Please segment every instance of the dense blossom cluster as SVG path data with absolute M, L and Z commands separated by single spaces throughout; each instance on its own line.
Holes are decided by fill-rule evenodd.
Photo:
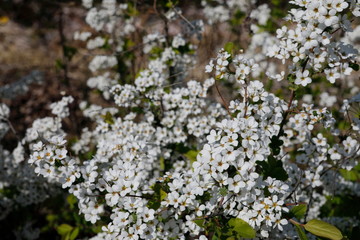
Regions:
M 193 80 L 184 81 L 195 62 L 197 45 L 192 43 L 191 38 L 201 36 L 206 26 L 202 21 L 188 21 L 180 10 L 172 5 L 161 16 L 165 23 L 180 21 L 190 32 L 173 34 L 152 32 L 142 38 L 142 53 L 151 56 L 143 69 L 131 81 L 113 69 L 122 63 L 128 67 L 132 64 L 128 61 L 120 63 L 122 51 L 128 51 L 128 36 L 135 31 L 137 18 L 130 14 L 133 6 L 127 3 L 119 4 L 114 0 L 103 0 L 99 5 L 90 0 L 83 0 L 84 7 L 88 9 L 86 21 L 94 32 L 76 32 L 75 40 L 87 41 L 87 49 L 95 55 L 89 64 L 89 69 L 96 75 L 88 79 L 87 85 L 100 91 L 112 107 L 102 107 L 83 100 L 79 106 L 84 116 L 95 125 L 83 127 L 81 136 L 74 142 L 68 141 L 61 122 L 71 114 L 69 106 L 75 99 L 66 95 L 59 101 L 49 105 L 53 116 L 35 120 L 13 151 L 0 151 L 0 189 L 10 190 L 16 186 L 18 194 L 0 200 L 1 218 L 6 217 L 15 203 L 23 205 L 39 202 L 54 193 L 59 185 L 77 198 L 79 211 L 89 223 L 101 225 L 101 230 L 91 239 L 210 239 L 215 233 L 213 226 L 228 229 L 233 221 L 242 221 L 255 231 L 252 237 L 269 239 L 294 238 L 296 233 L 290 222 L 292 207 L 306 202 L 308 208 L 299 221 L 320 218 L 320 209 L 331 195 L 347 193 L 360 196 L 360 185 L 355 181 L 349 181 L 338 171 L 351 171 L 359 164 L 360 150 L 360 119 L 357 110 L 360 100 L 359 94 L 343 102 L 341 109 L 345 119 L 350 121 L 346 134 L 332 113 L 331 107 L 337 104 L 337 98 L 327 92 L 321 93 L 319 103 L 314 103 L 311 95 L 304 95 L 302 101 L 294 98 L 299 89 L 315 85 L 313 79 L 324 77 L 329 85 L 352 73 L 358 56 L 358 51 L 352 42 L 358 35 L 348 37 L 347 43 L 339 41 L 335 35 L 337 31 L 348 32 L 352 30 L 350 16 L 359 17 L 360 4 L 353 0 L 290 1 L 299 7 L 292 9 L 286 19 L 293 24 L 277 30 L 276 37 L 261 30 L 271 16 L 268 4 L 257 6 L 255 1 L 216 1 L 216 5 L 202 0 L 206 22 L 212 24 L 228 21 L 238 11 L 247 12 L 254 23 L 249 27 L 254 34 L 248 50 L 221 49 L 205 68 L 205 72 L 212 76 L 201 82 Z M 281 85 L 287 80 L 291 86 L 290 96 L 283 99 L 269 91 L 260 79 L 265 76 Z M 0 139 L 12 128 L 8 120 L 10 111 L 6 104 L 0 104 Z M 233 93 L 237 94 L 237 100 L 226 103 L 217 84 L 224 81 L 231 84 Z M 354 226 L 358 223 L 352 218 L 333 217 L 325 220 L 347 228 L 352 221 Z M 222 104 L 214 102 L 208 97 L 210 88 L 216 89 Z M 279 66 L 267 57 L 280 59 L 287 67 Z
M 353 70 L 349 64 L 355 61 L 359 51 L 350 44 L 333 41 L 333 34 L 339 30 L 346 32 L 352 31 L 351 22 L 354 19 L 349 19 L 349 15 L 345 9 L 350 8 L 354 18 L 360 16 L 358 3 L 355 1 L 333 1 L 324 0 L 320 1 L 292 1 L 292 3 L 305 8 L 293 9 L 290 13 L 289 19 L 296 24 L 296 29 L 289 29 L 285 26 L 277 30 L 277 36 L 280 40 L 279 44 L 274 45 L 268 53 L 268 56 L 279 58 L 284 64 L 286 60 L 291 58 L 292 63 L 288 65 L 295 77 L 294 84 L 305 86 L 312 82 L 308 68 L 320 73 L 324 72 L 327 80 L 331 83 L 335 83 L 335 80 L 340 78 L 341 74 L 350 75 Z

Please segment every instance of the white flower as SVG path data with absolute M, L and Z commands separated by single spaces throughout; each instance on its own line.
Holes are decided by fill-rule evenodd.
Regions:
M 305 72 L 297 71 L 296 74 L 295 84 L 305 86 L 312 82 L 311 78 L 309 76 L 309 71 L 307 70 L 303 71 Z

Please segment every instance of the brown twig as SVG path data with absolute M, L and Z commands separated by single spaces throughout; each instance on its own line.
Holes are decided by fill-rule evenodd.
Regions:
M 181 18 L 194 30 L 197 28 L 185 17 L 173 7 L 174 8 L 172 8 L 177 15 Z
M 245 105 L 244 118 L 246 118 L 248 108 L 247 104 L 248 100 L 248 96 L 247 85 L 245 87 L 245 100 L 244 98 L 245 102 Z
M 304 226 L 304 224 L 302 224 L 292 219 L 289 219 L 290 222 L 295 225 Z
M 300 202 L 298 203 L 286 203 L 285 206 L 295 206 L 301 204 L 301 205 L 305 205 L 308 204 L 304 202 Z
M 311 206 L 313 199 L 313 194 L 314 188 L 312 188 L 310 193 L 310 197 L 307 209 L 306 208 L 306 212 L 304 216 L 305 221 L 306 221 L 308 216 L 309 210 Z
M 63 53 L 62 60 L 62 64 L 64 83 L 67 85 L 69 85 L 68 68 L 68 62 L 69 60 L 67 56 L 66 49 L 66 38 L 64 32 L 63 16 L 63 12 L 62 8 L 60 8 L 59 13 L 58 30 L 60 38 L 60 44 L 62 48 L 62 55 Z
M 227 104 L 221 93 L 219 89 L 216 80 L 215 82 L 215 86 L 217 91 L 223 102 L 224 106 L 226 109 L 230 117 L 232 117 L 231 113 Z
M 280 137 L 282 133 L 284 126 L 286 122 L 287 117 L 290 111 L 291 111 L 290 109 L 295 96 L 295 91 L 293 90 L 292 89 L 290 99 L 288 104 L 288 108 L 285 112 L 283 116 L 283 119 L 280 125 L 280 129 L 278 135 L 276 136 Z
M 290 193 L 285 199 L 285 200 L 291 198 L 291 196 L 295 193 L 301 182 L 302 174 L 303 174 L 303 170 L 301 168 L 301 171 L 300 176 L 294 188 Z M 295 200 L 296 202 L 296 199 Z

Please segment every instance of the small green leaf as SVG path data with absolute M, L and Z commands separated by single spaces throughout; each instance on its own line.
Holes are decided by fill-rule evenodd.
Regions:
M 70 240 L 70 232 L 69 232 L 63 236 L 62 237 L 61 239 L 64 240 Z
M 191 166 L 192 164 L 192 163 L 196 161 L 196 158 L 199 152 L 200 151 L 190 150 L 188 152 L 184 154 L 186 158 L 187 157 L 190 161 Z
M 60 59 L 56 59 L 55 64 L 55 68 L 59 70 L 64 69 L 64 65 L 62 61 Z
M 167 193 L 162 189 L 160 189 L 160 199 L 161 201 L 165 199 L 167 197 Z
M 233 228 L 232 230 L 236 232 L 239 237 L 250 238 L 254 238 L 256 235 L 256 233 L 254 229 L 245 221 L 239 218 L 231 218 L 228 222 L 229 226 Z
M 281 160 L 277 160 L 274 156 L 269 156 L 267 160 L 268 161 L 258 161 L 256 162 L 261 173 L 263 174 L 264 178 L 268 177 L 269 176 L 276 179 L 284 181 L 288 179 L 288 175 L 284 168 L 283 169 L 283 164 Z M 269 146 L 272 148 L 276 147 L 277 148 L 276 146 L 270 146 L 273 144 L 282 144 L 282 141 L 278 143 L 271 143 Z M 280 153 L 280 149 L 279 147 L 279 151 Z
M 148 208 L 156 210 L 159 208 L 160 208 L 161 205 L 160 202 L 155 199 L 156 200 L 152 199 L 150 200 L 149 201 L 147 205 Z
M 79 233 L 79 227 L 76 227 L 71 233 L 69 237 L 70 240 L 75 240 Z
M 308 240 L 308 238 L 306 234 L 301 226 L 297 224 L 295 224 L 295 227 L 297 232 L 300 239 L 301 240 Z
M 67 202 L 70 206 L 70 209 L 73 209 L 75 204 L 77 203 L 77 198 L 72 194 L 71 194 L 67 196 Z
M 360 179 L 360 175 L 358 173 L 355 169 L 349 171 L 345 169 L 341 169 L 339 170 L 341 175 L 345 180 L 350 181 L 358 181 Z
M 290 213 L 291 213 L 298 219 L 302 219 L 304 216 L 307 210 L 307 205 L 305 204 L 300 204 L 298 205 L 293 207 L 290 211 Z
M 101 115 L 101 116 L 104 120 L 105 122 L 111 125 L 115 123 L 113 119 L 113 117 L 111 113 L 110 112 L 106 112 L 106 113 L 105 115 Z
M 340 240 L 344 237 L 343 236 L 339 229 L 332 225 L 323 221 L 315 219 L 313 219 L 304 225 L 304 228 L 308 231 L 317 236 L 328 238 L 332 240 Z
M 299 85 L 293 84 L 289 84 L 289 89 L 293 91 L 297 91 L 299 89 Z
M 220 239 L 217 235 L 213 235 L 211 239 L 212 240 L 220 240 Z
M 91 229 L 92 232 L 98 234 L 96 233 L 100 233 L 102 230 L 102 226 L 100 225 L 96 225 L 98 226 L 92 226 Z
M 73 47 L 69 46 L 63 46 L 63 52 L 65 56 L 68 60 L 71 60 L 73 56 L 77 53 L 77 49 Z
M 165 170 L 165 159 L 162 157 L 161 156 L 159 160 L 160 162 L 160 168 L 161 170 Z
M 359 71 L 360 67 L 359 68 L 359 64 L 353 63 L 349 63 L 349 67 L 356 71 Z
M 204 228 L 204 226 L 205 220 L 203 219 L 197 219 L 192 221 L 199 226 L 199 227 Z
M 73 230 L 73 227 L 67 224 L 61 224 L 61 225 L 57 227 L 57 231 L 59 235 L 60 234 L 62 236 L 63 236 L 69 233 Z
M 163 189 L 162 188 L 162 184 L 158 182 L 151 186 L 151 187 L 154 191 L 154 195 L 150 196 L 151 198 L 149 201 L 147 206 L 152 209 L 157 210 L 160 206 L 161 205 L 160 202 L 167 197 L 167 194 L 165 190 Z
M 49 214 L 46 216 L 46 220 L 50 223 L 54 222 L 58 217 L 57 215 L 53 214 Z
M 228 192 L 227 188 L 223 187 L 222 188 L 221 187 L 219 191 L 220 195 L 225 196 L 229 193 Z
M 230 54 L 232 54 L 234 47 L 234 43 L 233 42 L 229 42 L 225 44 L 224 49 L 224 50 Z

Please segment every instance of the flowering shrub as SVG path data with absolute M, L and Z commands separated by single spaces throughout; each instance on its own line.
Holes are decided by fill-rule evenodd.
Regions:
M 291 1 L 290 10 L 277 30 L 272 29 L 275 21 L 279 21 L 280 2 L 272 1 L 273 10 L 266 4 L 259 5 L 256 1 L 202 1 L 204 20 L 190 20 L 183 15 L 182 10 L 173 1 L 159 1 L 142 9 L 131 3 L 118 3 L 114 0 L 104 0 L 97 4 L 91 0 L 83 0 L 83 6 L 88 9 L 86 20 L 92 32 L 76 32 L 74 38 L 79 41 L 86 41 L 86 48 L 95 55 L 89 63 L 89 68 L 94 75 L 86 81 L 89 88 L 97 89 L 108 103 L 107 107 L 96 105 L 83 98 L 79 105 L 84 117 L 94 124 L 83 127 L 81 136 L 74 141 L 63 129 L 63 121 L 71 115 L 69 107 L 74 101 L 73 96 L 64 96 L 60 101 L 50 104 L 52 116 L 35 120 L 13 151 L 3 150 L 1 154 L 0 190 L 1 217 L 5 218 L 13 209 L 41 202 L 65 189 L 69 194 L 67 199 L 76 217 L 76 225 L 65 223 L 55 226 L 63 239 L 74 239 L 80 236 L 95 239 L 233 239 L 247 238 L 268 239 L 313 239 L 317 237 L 335 239 L 356 237 L 359 220 L 359 209 L 349 215 L 341 213 L 346 198 L 351 205 L 359 199 L 360 118 L 358 109 L 360 100 L 355 72 L 359 70 L 356 38 L 346 32 L 359 33 L 358 20 L 360 5 L 354 0 Z M 206 28 L 227 23 L 233 27 L 240 23 L 248 25 L 253 37 L 247 48 L 241 50 L 236 43 L 227 43 L 208 63 L 203 71 L 208 74 L 207 79 L 189 80 L 189 74 L 196 63 L 202 37 Z M 134 74 L 130 72 L 135 56 L 132 52 L 136 47 L 131 36 L 138 31 L 140 11 L 153 8 L 163 25 L 163 32 L 148 32 L 142 36 L 141 51 L 147 58 L 142 69 Z M 1 136 L 14 128 L 9 120 L 10 109 L 4 104 L 0 104 Z M 37 238 L 41 232 L 28 226 L 19 234 L 28 239 Z M 344 99 L 319 90 L 333 87 L 340 88 L 338 93 L 350 98 Z M 180 24 L 183 30 L 177 33 L 170 33 L 171 27 Z M 92 226 L 99 226 L 92 233 L 86 232 Z

